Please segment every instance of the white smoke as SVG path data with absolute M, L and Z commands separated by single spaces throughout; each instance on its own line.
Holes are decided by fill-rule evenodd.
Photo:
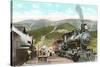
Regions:
M 76 5 L 76 11 L 78 14 L 82 23 L 84 22 L 82 20 L 84 19 L 82 10 L 80 6 L 81 5 Z

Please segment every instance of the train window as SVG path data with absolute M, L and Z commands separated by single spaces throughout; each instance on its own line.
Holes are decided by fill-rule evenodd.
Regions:
M 30 41 L 26 41 L 30 44 L 32 43 Z
M 19 47 L 29 47 L 29 45 L 22 45 Z

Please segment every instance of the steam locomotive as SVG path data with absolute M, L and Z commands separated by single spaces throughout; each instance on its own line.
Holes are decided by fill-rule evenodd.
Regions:
M 89 45 L 91 38 L 90 31 L 89 33 L 87 24 L 83 23 L 81 25 L 81 29 L 80 30 L 76 30 L 76 29 L 70 32 L 66 33 L 62 36 L 63 41 L 59 51 L 60 52 L 56 54 L 58 54 L 58 56 L 62 56 L 65 57 L 70 58 L 74 61 L 76 62 L 81 61 L 87 61 L 85 60 L 89 61 L 92 61 L 93 59 L 94 54 L 92 49 L 87 48 L 88 44 Z M 85 59 L 82 59 L 83 58 Z

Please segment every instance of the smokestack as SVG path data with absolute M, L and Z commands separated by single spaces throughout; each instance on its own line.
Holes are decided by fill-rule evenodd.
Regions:
M 83 25 L 84 21 L 83 18 L 84 20 L 82 10 L 80 6 L 81 5 L 76 5 L 76 12 L 79 14 L 80 20 L 82 23 Z

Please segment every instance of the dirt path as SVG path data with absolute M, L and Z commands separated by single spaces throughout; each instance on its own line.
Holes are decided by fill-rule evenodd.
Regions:
M 56 64 L 56 63 L 58 64 L 61 63 L 59 64 L 64 63 L 73 63 L 73 61 L 67 58 L 60 57 L 56 56 L 53 56 L 48 58 L 48 62 L 51 63 Z
M 26 62 L 23 64 L 24 66 L 28 65 L 32 65 L 45 64 L 56 64 L 69 63 L 73 63 L 73 61 L 67 58 L 60 57 L 56 56 L 50 56 L 49 58 L 48 56 L 47 62 L 43 62 L 39 63 L 38 60 L 38 58 L 35 58 Z

